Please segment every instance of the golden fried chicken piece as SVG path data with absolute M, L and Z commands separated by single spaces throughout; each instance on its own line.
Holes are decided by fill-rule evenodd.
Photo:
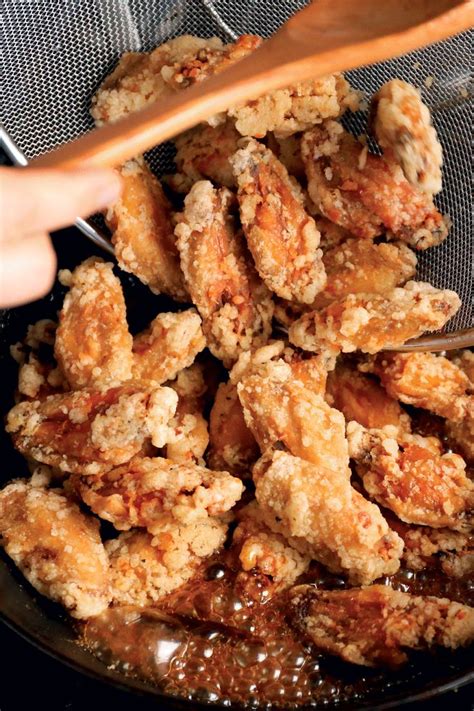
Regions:
M 395 427 L 399 431 L 409 432 L 411 428 L 409 416 L 403 410 L 396 399 L 392 398 L 375 379 L 358 371 L 356 367 L 349 363 L 339 361 L 334 371 L 328 372 L 326 399 L 328 403 L 343 413 L 347 422 L 354 420 L 363 426 L 370 429 L 381 429 L 387 426 Z
M 410 84 L 399 79 L 394 79 L 384 84 L 373 97 L 371 109 L 372 118 L 371 123 L 379 145 L 386 151 L 393 151 L 395 157 L 401 166 L 408 181 L 417 188 L 431 195 L 440 192 L 442 187 L 441 167 L 443 162 L 441 146 L 432 123 L 429 108 L 422 102 L 419 90 Z
M 119 264 L 122 269 L 135 275 L 156 294 L 164 293 L 180 301 L 189 301 L 179 262 L 179 255 L 176 246 L 170 205 L 157 178 L 150 171 L 143 158 L 135 158 L 122 166 L 119 171 L 122 178 L 123 187 L 121 196 L 117 202 L 110 206 L 106 214 L 106 222 L 112 233 L 112 241 Z
M 322 308 L 333 301 L 343 299 L 353 293 L 386 294 L 396 287 L 404 283 L 415 275 L 417 260 L 415 255 L 405 244 L 374 244 L 371 240 L 349 239 L 344 243 L 325 252 L 323 256 L 323 262 L 327 276 L 326 288 L 317 295 L 311 307 L 317 309 Z
M 85 390 L 49 396 L 44 400 L 27 401 L 19 403 L 8 413 L 6 429 L 12 436 L 14 445 L 22 454 L 65 471 L 92 474 L 106 470 L 128 461 L 141 450 L 145 443 L 151 441 L 155 447 L 164 446 L 171 435 L 169 423 L 175 411 L 178 397 L 171 388 L 157 387 L 152 389 L 132 383 L 105 391 Z
M 261 573 L 272 578 L 275 584 L 272 593 L 288 587 L 309 567 L 311 559 L 309 555 L 303 555 L 289 545 L 285 537 L 270 530 L 263 521 L 263 515 L 257 502 L 254 500 L 237 513 L 238 525 L 233 534 L 232 548 L 239 551 L 239 560 L 243 570 L 247 572 L 252 571 Z
M 175 161 L 179 172 L 166 177 L 166 181 L 176 192 L 187 193 L 196 182 L 207 178 L 219 186 L 230 188 L 235 187 L 235 180 L 229 160 L 230 156 L 237 150 L 240 137 L 232 122 L 228 121 L 213 128 L 207 124 L 201 124 L 174 139 L 177 150 Z
M 258 445 L 252 433 L 245 423 L 244 412 L 237 393 L 237 386 L 230 381 L 219 385 L 211 411 L 209 425 L 209 449 L 207 460 L 210 467 L 214 469 L 224 469 L 237 476 L 244 478 L 248 476 L 252 465 L 257 459 L 260 453 Z
M 307 211 L 314 217 L 316 224 L 321 236 L 320 243 L 320 247 L 324 254 L 330 250 L 353 238 L 352 232 L 329 220 L 318 212 L 316 207 L 309 196 L 307 194 Z
M 357 470 L 369 495 L 382 505 L 393 511 L 402 521 L 439 528 L 446 527 L 461 531 L 474 524 L 474 483 L 466 476 L 464 460 L 457 454 L 443 454 L 441 444 L 436 438 L 426 438 L 418 435 L 400 434 L 396 440 L 389 432 L 378 431 L 364 432 L 354 422 L 348 426 L 349 445 L 351 454 L 358 463 Z M 365 437 L 366 444 L 361 447 L 360 440 Z
M 113 265 L 94 257 L 86 260 L 71 273 L 67 271 L 60 272 L 60 280 L 71 289 L 66 295 L 59 319 L 55 343 L 55 357 L 73 390 L 89 387 L 103 389 L 118 385 L 132 377 L 132 337 L 129 332 L 126 317 L 126 307 L 120 282 L 112 271 Z
M 445 424 L 446 433 L 454 448 L 460 451 L 463 457 L 470 463 L 474 463 L 474 412 L 472 404 L 472 396 L 471 396 L 466 414 L 462 420 L 458 422 L 453 422 L 447 421 Z
M 118 538 L 108 541 L 106 547 L 110 560 L 110 572 L 112 601 L 118 605 L 130 604 L 140 606 L 152 605 L 183 584 L 196 573 L 202 561 L 221 547 L 226 539 L 227 524 L 216 518 L 209 518 L 188 524 L 180 523 L 171 518 L 165 519 L 156 526 L 153 534 L 138 530 L 120 534 Z
M 204 349 L 206 344 L 201 325 L 201 320 L 195 309 L 190 309 L 177 313 L 161 313 L 152 321 L 147 329 L 133 338 L 133 379 L 159 384 L 174 379 L 181 370 L 190 366 L 194 361 L 197 354 Z
M 333 302 L 320 311 L 310 311 L 293 323 L 289 330 L 289 340 L 294 345 L 310 352 L 322 351 L 335 355 L 341 352 L 351 352 L 358 350 L 367 353 L 374 353 L 389 348 L 397 348 L 410 339 L 419 336 L 425 332 L 438 330 L 444 326 L 460 307 L 460 299 L 454 291 L 437 289 L 426 283 L 410 281 L 403 287 L 398 287 L 385 294 L 351 294 L 342 300 Z
M 333 572 L 344 572 L 352 584 L 369 584 L 378 577 L 395 573 L 398 569 L 404 543 L 388 526 L 376 505 L 368 501 L 351 486 L 348 474 L 306 461 L 282 451 L 267 452 L 255 466 L 256 497 L 262 512 L 264 522 L 271 530 L 284 536 L 292 547 L 320 562 Z
M 461 421 L 469 409 L 474 408 L 474 397 L 465 394 L 470 385 L 469 378 L 457 365 L 444 357 L 427 352 L 416 352 L 412 353 L 387 353 L 381 354 L 375 359 L 373 369 L 390 395 L 405 403 L 429 410 L 434 413 L 455 422 Z
M 417 526 L 406 524 L 388 512 L 384 514 L 390 527 L 397 532 L 404 542 L 404 549 L 402 557 L 409 569 L 417 571 L 438 565 L 449 577 L 462 577 L 465 573 L 463 568 L 472 563 L 474 573 L 474 562 L 473 558 L 474 550 L 474 538 L 471 532 L 462 532 L 444 528 L 436 529 L 426 526 Z
M 474 352 L 466 349 L 467 350 L 453 351 L 449 352 L 449 356 L 453 363 L 463 370 L 470 382 L 470 389 L 474 389 Z
M 303 367 L 308 368 L 307 361 L 288 363 L 280 359 L 257 365 L 242 376 L 237 386 L 238 395 L 243 407 L 245 420 L 263 452 L 276 443 L 281 442 L 295 456 L 344 474 L 348 477 L 348 450 L 345 434 L 345 420 L 342 414 L 328 405 L 324 400 L 325 372 L 321 375 L 321 362 L 317 360 L 315 369 L 316 375 L 312 377 L 306 377 L 297 371 Z
M 175 415 L 171 422 L 173 433 L 165 448 L 165 457 L 177 463 L 191 463 L 204 464 L 203 457 L 209 443 L 209 437 L 207 421 L 203 414 L 204 404 L 204 398 L 207 388 L 204 378 L 203 368 L 199 363 L 195 363 L 180 372 L 174 381 L 168 383 L 178 395 L 178 403 Z M 215 469 L 227 469 L 227 467 L 211 467 Z
M 148 53 L 129 52 L 123 55 L 114 71 L 106 78 L 92 99 L 91 113 L 98 126 L 115 121 L 124 116 L 168 96 L 172 95 L 177 87 L 173 87 L 163 78 L 169 74 L 174 63 L 185 61 L 203 50 L 217 50 L 223 47 L 221 40 L 217 38 L 203 39 L 189 35 L 184 35 L 171 40 Z
M 290 178 L 286 169 L 268 148 L 250 138 L 234 155 L 231 160 L 238 187 L 238 196 L 241 219 L 249 247 L 260 275 L 268 287 L 282 298 L 311 304 L 317 293 L 325 287 L 326 279 L 321 252 L 318 248 L 320 237 L 313 218 L 305 211 L 303 194 L 295 181 Z
M 21 399 L 27 398 L 32 399 L 43 399 L 49 395 L 64 392 L 69 390 L 69 385 L 63 373 L 62 369 L 50 363 L 44 363 L 40 361 L 33 351 L 31 352 L 20 366 L 18 374 L 18 391 Z
M 469 644 L 474 638 L 474 609 L 448 599 L 429 596 L 417 596 L 397 591 L 383 585 L 374 585 L 368 588 L 334 591 L 319 590 L 310 585 L 300 585 L 291 590 L 292 621 L 297 630 L 308 636 L 319 649 L 337 655 L 346 661 L 367 666 L 380 666 L 397 667 L 409 660 L 404 648 L 425 649 L 434 646 L 442 646 L 452 649 Z
M 184 212 L 175 231 L 177 235 L 182 267 L 191 297 L 203 320 L 203 328 L 210 350 L 228 366 L 235 362 L 241 352 L 265 343 L 270 335 L 273 306 L 269 292 L 259 279 L 249 258 L 242 235 L 238 232 L 231 212 L 232 194 L 225 188 L 216 190 L 209 181 L 200 181 L 195 184 L 186 198 Z
M 267 145 L 272 151 L 278 159 L 285 167 L 289 174 L 295 177 L 299 180 L 306 180 L 304 165 L 301 156 L 301 135 L 297 134 L 285 136 L 276 136 L 272 133 L 268 133 L 267 138 Z
M 31 584 L 42 594 L 53 600 L 61 603 L 73 617 L 82 619 L 98 615 L 107 608 L 109 601 L 108 559 L 99 535 L 98 521 L 83 514 L 76 505 L 58 489 L 47 490 L 23 479 L 19 479 L 12 482 L 0 491 L 0 537 L 2 546 Z
M 417 249 L 424 249 L 440 243 L 447 235 L 447 225 L 434 205 L 430 196 L 411 186 L 396 161 L 388 155 L 382 157 L 369 154 L 367 146 L 363 146 L 335 121 L 329 121 L 322 127 L 316 127 L 304 134 L 301 141 L 302 155 L 306 170 L 309 194 L 319 211 L 329 219 L 353 233 L 357 237 L 372 238 L 386 232 L 393 238 L 406 242 Z
M 87 505 L 100 517 L 111 522 L 119 530 L 127 530 L 136 526 L 150 528 L 162 520 L 164 515 L 172 515 L 176 520 L 187 523 L 229 511 L 240 498 L 244 488 L 240 480 L 223 471 L 214 471 L 192 464 L 179 464 L 163 458 L 137 457 L 122 466 L 95 477 L 77 475 L 73 481 L 73 486 Z

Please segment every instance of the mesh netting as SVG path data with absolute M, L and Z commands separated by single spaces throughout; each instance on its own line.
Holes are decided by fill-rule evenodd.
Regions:
M 89 112 L 90 98 L 106 74 L 110 72 L 123 52 L 150 49 L 170 38 L 185 33 L 207 36 L 217 35 L 226 41 L 246 32 L 268 35 L 274 32 L 290 15 L 307 3 L 302 0 L 282 0 L 278 2 L 222 0 L 85 0 L 4 0 L 1 11 L 3 44 L 1 56 L 3 84 L 1 99 L 1 116 L 5 128 L 26 156 L 30 159 L 92 128 Z M 471 144 L 472 104 L 469 99 L 471 89 L 468 63 L 471 35 L 466 33 L 453 39 L 397 59 L 347 73 L 354 85 L 370 94 L 389 78 L 400 77 L 421 88 L 424 100 L 429 106 L 444 149 L 444 189 L 439 198 L 439 208 L 453 220 L 451 235 L 443 245 L 420 256 L 418 277 L 458 292 L 463 302 L 462 309 L 449 325 L 449 331 L 471 325 L 473 280 L 472 273 L 473 236 L 471 214 Z M 172 157 L 171 147 L 164 145 L 150 153 L 152 168 L 159 174 L 170 170 Z M 358 114 L 346 118 L 349 128 L 357 133 L 365 130 L 366 115 Z

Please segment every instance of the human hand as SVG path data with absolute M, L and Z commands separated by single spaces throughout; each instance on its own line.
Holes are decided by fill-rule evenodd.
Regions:
M 55 278 L 56 258 L 48 232 L 72 224 L 77 216 L 87 216 L 103 208 L 117 199 L 120 193 L 120 177 L 111 169 L 90 169 L 80 170 L 4 168 L 0 169 L 0 307 L 11 307 L 39 298 L 49 291 Z

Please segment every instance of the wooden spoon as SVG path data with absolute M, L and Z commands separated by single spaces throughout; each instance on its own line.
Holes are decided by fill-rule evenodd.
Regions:
M 174 136 L 217 113 L 273 90 L 298 82 L 394 57 L 465 30 L 474 24 L 474 0 L 315 0 L 296 14 L 254 53 L 224 71 L 165 100 L 157 102 L 113 124 L 95 130 L 30 162 L 32 167 L 114 166 Z

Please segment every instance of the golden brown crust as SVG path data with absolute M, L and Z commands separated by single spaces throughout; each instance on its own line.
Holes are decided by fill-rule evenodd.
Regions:
M 111 522 L 119 530 L 127 530 L 133 527 L 145 527 L 150 530 L 166 516 L 172 515 L 176 520 L 187 523 L 228 512 L 240 498 L 244 488 L 240 480 L 223 471 L 214 471 L 192 464 L 179 464 L 161 457 L 133 459 L 125 465 L 98 476 L 74 477 L 73 486 L 87 505 L 99 516 Z
M 90 388 L 105 388 L 115 386 L 130 379 L 132 374 L 132 338 L 129 332 L 126 317 L 126 308 L 120 281 L 114 276 L 111 263 L 105 263 L 97 258 L 89 258 L 76 268 L 72 274 L 63 271 L 60 275 L 70 290 L 66 295 L 59 319 L 55 342 L 55 356 L 68 382 L 73 389 Z
M 142 157 L 127 162 L 119 171 L 123 186 L 121 197 L 107 210 L 106 221 L 112 232 L 112 241 L 119 264 L 122 269 L 135 275 L 156 294 L 164 293 L 180 301 L 188 300 L 184 279 L 179 263 L 179 257 L 175 242 L 173 225 L 170 205 L 157 178 L 150 171 Z
M 235 362 L 241 352 L 265 343 L 270 335 L 273 306 L 269 292 L 259 279 L 250 260 L 241 234 L 237 231 L 235 221 L 231 211 L 233 195 L 226 189 L 215 190 L 209 181 L 199 181 L 192 188 L 185 201 L 185 209 L 176 228 L 182 268 L 191 297 L 203 320 L 203 328 L 210 350 L 228 366 Z
M 258 462 L 254 470 L 254 478 L 256 482 L 256 497 L 262 511 L 265 523 L 273 531 L 286 537 L 292 547 L 324 564 L 329 570 L 346 574 L 352 584 L 369 584 L 382 575 L 389 575 L 397 571 L 404 544 L 395 532 L 390 530 L 378 507 L 361 496 L 351 485 L 347 474 L 308 462 L 281 451 L 269 452 Z
M 389 155 L 382 157 L 369 154 L 367 146 L 363 146 L 335 121 L 329 121 L 322 127 L 316 127 L 302 136 L 302 154 L 308 180 L 308 191 L 317 208 L 324 216 L 348 230 L 358 237 L 372 238 L 386 231 L 395 238 L 406 242 L 417 249 L 423 249 L 440 243 L 447 235 L 447 225 L 433 203 L 431 197 L 411 186 L 396 161 Z
M 386 151 L 391 150 L 400 164 L 407 179 L 413 186 L 429 194 L 435 194 L 441 191 L 442 185 L 441 167 L 443 162 L 442 149 L 437 137 L 436 131 L 432 124 L 429 109 L 421 100 L 420 92 L 413 86 L 399 79 L 393 79 L 382 86 L 372 99 L 372 126 L 379 145 Z
M 171 435 L 169 423 L 176 409 L 177 399 L 176 393 L 169 388 L 148 388 L 132 383 L 121 387 L 102 391 L 85 390 L 50 396 L 43 400 L 23 402 L 15 406 L 8 414 L 6 430 L 11 434 L 15 446 L 20 452 L 33 458 L 40 462 L 57 467 L 62 471 L 94 474 L 126 462 L 139 453 L 145 443 L 151 441 L 155 446 L 162 447 Z
M 106 544 L 107 551 L 110 557 L 110 573 L 112 601 L 116 604 L 130 604 L 139 606 L 154 605 L 169 593 L 179 587 L 196 573 L 203 560 L 221 547 L 225 540 L 228 525 L 217 518 L 209 518 L 186 524 L 180 523 L 172 519 L 165 519 L 155 526 L 154 534 L 139 530 L 123 533 Z
M 66 497 L 62 490 L 48 490 L 33 485 L 25 480 L 18 479 L 0 491 L 0 536 L 3 547 L 31 584 L 43 595 L 62 604 L 72 616 L 81 619 L 98 615 L 107 608 L 109 601 L 109 586 L 108 559 L 100 538 L 97 520 L 82 513 L 76 504 Z
M 161 313 L 152 321 L 147 329 L 133 338 L 133 379 L 157 384 L 161 384 L 176 377 L 181 370 L 192 365 L 196 356 L 206 345 L 201 326 L 201 320 L 195 309 L 190 309 L 177 313 Z
M 238 196 L 241 220 L 257 270 L 268 287 L 280 297 L 304 303 L 312 303 L 316 295 L 326 285 L 326 280 L 321 252 L 318 248 L 320 236 L 313 219 L 305 210 L 303 195 L 300 188 L 289 176 L 287 171 L 270 150 L 251 138 L 234 154 L 231 160 L 238 187 Z
M 380 378 L 383 385 L 389 394 L 404 403 L 427 409 L 436 414 L 455 422 L 461 421 L 470 409 L 474 408 L 474 397 L 467 394 L 470 384 L 468 376 L 454 363 L 444 357 L 427 352 L 413 353 L 387 353 L 381 354 L 375 359 L 373 369 Z
M 403 287 L 398 287 L 385 294 L 351 294 L 344 299 L 333 303 L 319 311 L 310 311 L 293 323 L 289 330 L 289 340 L 296 346 L 312 352 L 323 351 L 336 356 L 339 352 L 351 352 L 358 350 L 367 353 L 374 353 L 387 348 L 396 348 L 427 331 L 434 331 L 444 326 L 460 307 L 460 300 L 455 292 L 448 290 L 439 290 L 426 283 L 410 281 Z
M 376 585 L 366 588 L 338 591 L 323 591 L 307 585 L 294 587 L 291 592 L 294 624 L 299 631 L 306 634 L 316 646 L 322 650 L 339 656 L 346 661 L 367 666 L 383 666 L 396 667 L 408 660 L 404 648 L 423 649 L 438 645 L 452 649 L 469 644 L 474 638 L 474 608 L 443 598 L 414 596 L 382 585 Z
M 209 465 L 214 469 L 225 469 L 237 476 L 244 478 L 248 476 L 252 465 L 257 459 L 260 453 L 258 445 L 252 433 L 245 423 L 244 412 L 238 396 L 236 385 L 229 381 L 219 385 L 211 411 L 209 425 L 209 451 L 207 457 Z
M 179 372 L 175 380 L 168 383 L 178 394 L 178 403 L 175 415 L 171 423 L 173 434 L 166 446 L 165 453 L 166 458 L 178 463 L 187 464 L 204 464 L 203 457 L 209 443 L 208 423 L 203 414 L 204 404 L 204 397 L 207 387 L 203 365 L 195 363 L 189 367 Z M 225 466 L 212 466 L 211 469 L 229 469 Z

